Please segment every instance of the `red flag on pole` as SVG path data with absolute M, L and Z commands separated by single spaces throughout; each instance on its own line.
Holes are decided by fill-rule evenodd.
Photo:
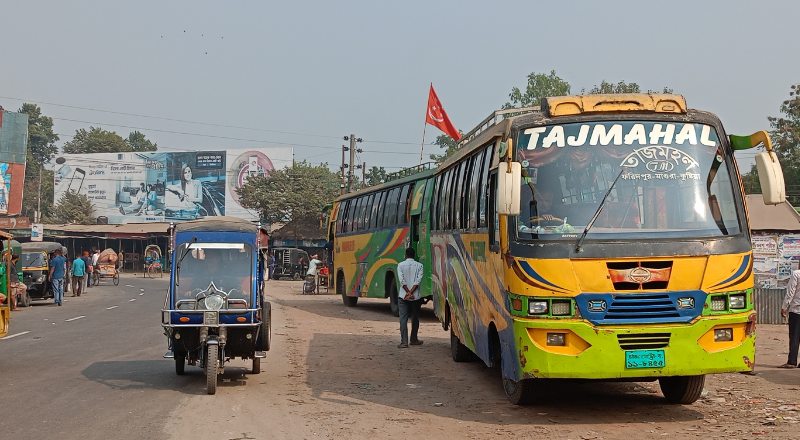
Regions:
M 448 117 L 441 104 L 431 83 L 426 118 L 426 123 L 435 126 L 455 140 L 459 140 L 461 136 Z

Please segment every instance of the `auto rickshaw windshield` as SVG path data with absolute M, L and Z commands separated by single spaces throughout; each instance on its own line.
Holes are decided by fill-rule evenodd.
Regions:
M 250 306 L 252 272 L 254 253 L 251 245 L 244 243 L 192 243 L 178 269 L 174 300 L 194 299 L 196 294 L 209 288 L 212 282 L 216 288 L 228 293 L 228 299 L 245 299 Z M 187 243 L 183 243 L 177 249 L 176 255 L 185 255 Z
M 22 268 L 27 269 L 43 268 L 47 266 L 47 256 L 45 252 L 37 251 L 33 252 L 23 252 L 20 259 L 21 261 Z

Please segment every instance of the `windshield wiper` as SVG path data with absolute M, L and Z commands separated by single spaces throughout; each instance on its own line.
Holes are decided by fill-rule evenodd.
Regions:
M 608 189 L 606 193 L 594 215 L 584 230 L 581 236 L 576 243 L 576 247 L 575 251 L 578 252 L 582 251 L 581 245 L 587 234 L 590 229 L 598 217 L 606 202 L 612 190 L 621 176 L 625 170 L 623 167 L 613 182 Z
M 191 249 L 191 245 L 197 241 L 197 236 L 193 236 L 193 237 L 187 245 L 185 251 L 184 251 L 176 265 L 175 284 L 177 286 L 179 286 L 179 281 L 180 267 L 183 260 L 188 253 Z

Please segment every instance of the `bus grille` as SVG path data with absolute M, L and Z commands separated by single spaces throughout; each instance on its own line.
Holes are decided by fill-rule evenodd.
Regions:
M 607 321 L 620 320 L 664 318 L 676 318 L 681 316 L 669 294 L 628 294 L 627 295 L 617 294 L 614 298 L 609 307 L 604 319 Z
M 651 349 L 664 348 L 669 344 L 671 333 L 642 333 L 640 334 L 618 334 L 617 336 L 620 347 L 624 350 Z

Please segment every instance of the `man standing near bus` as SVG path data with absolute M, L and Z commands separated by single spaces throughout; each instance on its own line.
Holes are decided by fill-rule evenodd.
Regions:
M 398 298 L 401 340 L 397 348 L 407 348 L 411 345 L 422 345 L 424 342 L 418 339 L 419 320 L 419 315 L 422 303 L 421 295 L 419 288 L 423 275 L 423 265 L 415 260 L 415 250 L 412 248 L 407 248 L 405 252 L 406 259 L 398 264 L 397 271 L 400 285 L 403 290 L 404 296 Z M 410 314 L 412 321 L 411 339 L 409 343 L 407 323 Z
M 800 346 L 800 292 L 797 291 L 800 286 L 800 270 L 793 270 L 791 278 L 786 290 L 786 294 L 783 303 L 781 313 L 782 317 L 787 317 L 787 311 L 788 313 L 789 341 L 789 352 L 787 362 L 778 368 L 796 368 L 798 363 L 798 349 Z

